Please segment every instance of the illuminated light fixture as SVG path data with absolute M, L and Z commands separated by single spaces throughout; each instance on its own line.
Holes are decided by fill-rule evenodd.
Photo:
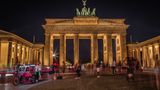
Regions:
M 56 54 L 54 52 L 53 57 L 56 57 Z
M 54 59 L 57 59 L 58 57 L 57 49 L 56 49 L 53 54 L 54 55 L 52 55 Z

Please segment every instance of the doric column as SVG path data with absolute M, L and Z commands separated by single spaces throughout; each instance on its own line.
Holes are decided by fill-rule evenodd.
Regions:
M 9 42 L 6 40 L 5 40 L 1 42 L 1 63 L 0 64 L 1 66 L 6 68 L 8 64 L 8 59 L 9 51 L 8 53 L 9 49 Z
M 28 60 L 29 64 L 32 64 L 33 56 L 33 52 L 32 48 L 29 48 L 29 62 Z
M 66 59 L 66 54 L 65 56 L 66 52 L 65 54 L 66 50 L 65 52 L 66 48 L 66 43 L 65 36 L 66 35 L 62 34 L 60 36 L 60 58 L 59 63 L 61 67 L 63 64 L 63 60 L 65 63 Z
M 18 57 L 17 56 L 17 49 L 18 47 L 17 42 L 14 42 L 13 44 L 14 52 L 13 56 L 14 60 L 13 59 L 13 63 L 15 66 L 18 61 L 17 60 Z
M 26 55 L 26 59 L 25 63 L 28 64 L 29 64 L 28 60 L 29 62 L 29 47 L 26 47 L 26 53 L 25 51 Z
M 120 52 L 121 58 L 120 56 L 121 63 L 123 59 L 124 60 L 127 56 L 126 42 L 126 35 L 125 34 L 121 34 L 120 37 Z
M 19 44 L 19 52 L 20 50 L 19 55 L 19 59 L 21 64 L 23 64 L 22 55 L 22 44 Z
M 158 60 L 160 60 L 160 44 L 158 44 L 158 51 L 157 49 L 158 53 Z
M 104 36 L 104 63 L 107 64 L 111 65 L 113 60 L 112 46 L 112 38 L 111 34 L 107 34 L 105 35 Z
M 141 65 L 141 59 L 140 52 L 140 48 L 137 48 L 136 50 L 137 54 L 136 52 L 137 56 L 136 54 L 137 57 L 135 58 L 137 58 L 140 65 Z
M 143 58 L 144 64 L 143 62 L 144 67 L 149 67 L 149 61 L 148 48 L 149 47 L 145 46 L 143 48 Z
M 7 66 L 10 67 L 11 67 L 12 63 L 12 51 L 13 47 L 12 46 L 12 42 L 9 42 L 8 49 L 8 57 Z
M 26 57 L 25 52 L 25 45 L 23 45 L 22 48 L 22 63 L 25 64 Z
M 40 62 L 38 62 L 39 60 L 39 50 L 37 48 L 36 53 L 36 63 L 35 61 L 36 64 Z
M 43 51 L 44 50 L 40 49 L 40 58 L 39 63 L 42 64 L 43 60 Z
M 147 56 L 148 63 L 148 67 L 152 67 L 152 54 L 153 56 L 152 51 L 152 46 L 148 45 L 150 46 L 147 46 L 147 54 L 148 58 Z
M 107 57 L 108 53 L 107 55 L 108 52 L 106 51 L 108 50 L 107 45 L 107 36 L 105 34 L 103 37 L 103 61 L 105 65 L 108 63 L 107 59 L 108 61 Z
M 33 59 L 32 63 L 35 64 L 36 64 L 36 60 L 37 56 L 36 49 L 34 49 L 33 52 Z
M 44 53 L 44 65 L 48 65 L 47 66 L 49 65 L 50 57 L 50 35 L 49 34 L 45 34 L 45 40 Z
M 2 56 L 1 49 L 1 39 L 0 41 L 0 70 L 2 67 L 2 61 L 1 54 Z
M 155 60 L 156 56 L 155 47 L 156 46 L 152 45 L 152 62 L 151 60 L 152 64 L 152 67 L 155 67 Z
M 144 46 L 142 48 L 142 57 L 143 63 L 143 67 L 146 67 L 146 61 L 145 52 L 146 50 Z
M 53 57 L 54 45 L 54 40 L 53 35 L 51 35 L 50 42 L 50 58 L 49 65 L 52 65 L 53 61 Z
M 20 47 L 18 43 L 17 44 L 17 49 L 16 47 L 17 54 L 16 59 L 17 57 L 17 62 L 20 63 L 20 57 L 19 59 L 20 51 Z
M 80 63 L 79 62 L 79 41 L 78 34 L 75 34 L 74 39 L 74 64 Z
M 27 52 L 26 54 L 27 50 L 27 48 L 28 47 L 24 46 L 24 58 L 23 56 L 24 60 L 24 63 L 27 64 Z
M 34 64 L 35 64 L 35 56 L 36 58 L 35 54 L 35 50 L 36 49 L 32 48 L 32 56 L 31 63 Z
M 95 63 L 93 62 L 98 61 L 98 45 L 97 34 L 92 34 L 91 37 L 91 63 Z

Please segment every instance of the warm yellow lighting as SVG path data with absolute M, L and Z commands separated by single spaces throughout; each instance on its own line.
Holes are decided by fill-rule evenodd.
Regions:
M 15 46 L 16 45 L 12 45 L 13 49 Z
M 54 59 L 57 59 L 58 58 L 58 54 L 57 51 L 58 50 L 54 51 L 52 56 L 53 56 Z
M 56 57 L 56 54 L 54 52 L 53 57 Z
M 155 48 L 158 48 L 160 46 L 156 45 L 155 44 Z
M 20 46 L 18 46 L 18 49 L 20 49 Z
M 152 50 L 152 46 L 149 46 L 149 50 Z

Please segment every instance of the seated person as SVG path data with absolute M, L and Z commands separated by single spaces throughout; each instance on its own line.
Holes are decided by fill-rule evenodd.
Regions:
M 26 73 L 25 71 L 24 76 L 26 78 L 32 77 L 32 75 L 28 66 L 26 69 Z

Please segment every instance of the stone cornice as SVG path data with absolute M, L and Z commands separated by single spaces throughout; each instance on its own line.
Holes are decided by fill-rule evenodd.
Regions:
M 1 30 L 0 31 L 0 38 L 8 38 L 9 40 L 13 39 L 11 40 L 16 40 L 21 43 L 22 43 L 26 44 L 30 46 L 34 45 L 30 42 L 12 33 Z
M 33 48 L 37 48 L 42 49 L 44 46 L 44 44 L 33 44 Z
M 129 27 L 126 25 L 109 26 L 105 25 L 97 25 L 99 26 L 95 25 L 90 25 L 86 26 L 80 25 L 82 26 L 78 25 L 43 25 L 44 30 L 45 28 L 45 33 L 53 33 L 51 32 L 56 33 L 125 33 L 127 28 Z
M 140 46 L 138 47 L 143 46 L 155 43 L 160 43 L 160 36 L 158 36 L 150 39 L 137 44 L 137 46 Z
M 0 38 L 7 39 L 8 41 L 12 41 L 15 42 L 16 41 L 18 43 L 29 46 L 30 47 L 36 46 L 41 47 L 45 46 L 42 44 L 34 44 L 16 35 L 12 33 L 1 30 L 0 31 Z
M 160 36 L 156 36 L 158 37 L 155 37 L 151 39 L 145 41 L 135 44 L 129 44 L 127 45 L 131 48 L 138 48 L 146 46 L 153 45 L 155 43 L 160 43 Z
M 125 24 L 124 23 L 125 19 L 100 19 L 97 17 L 75 17 L 72 19 L 45 19 L 46 23 L 45 25 L 127 25 Z

